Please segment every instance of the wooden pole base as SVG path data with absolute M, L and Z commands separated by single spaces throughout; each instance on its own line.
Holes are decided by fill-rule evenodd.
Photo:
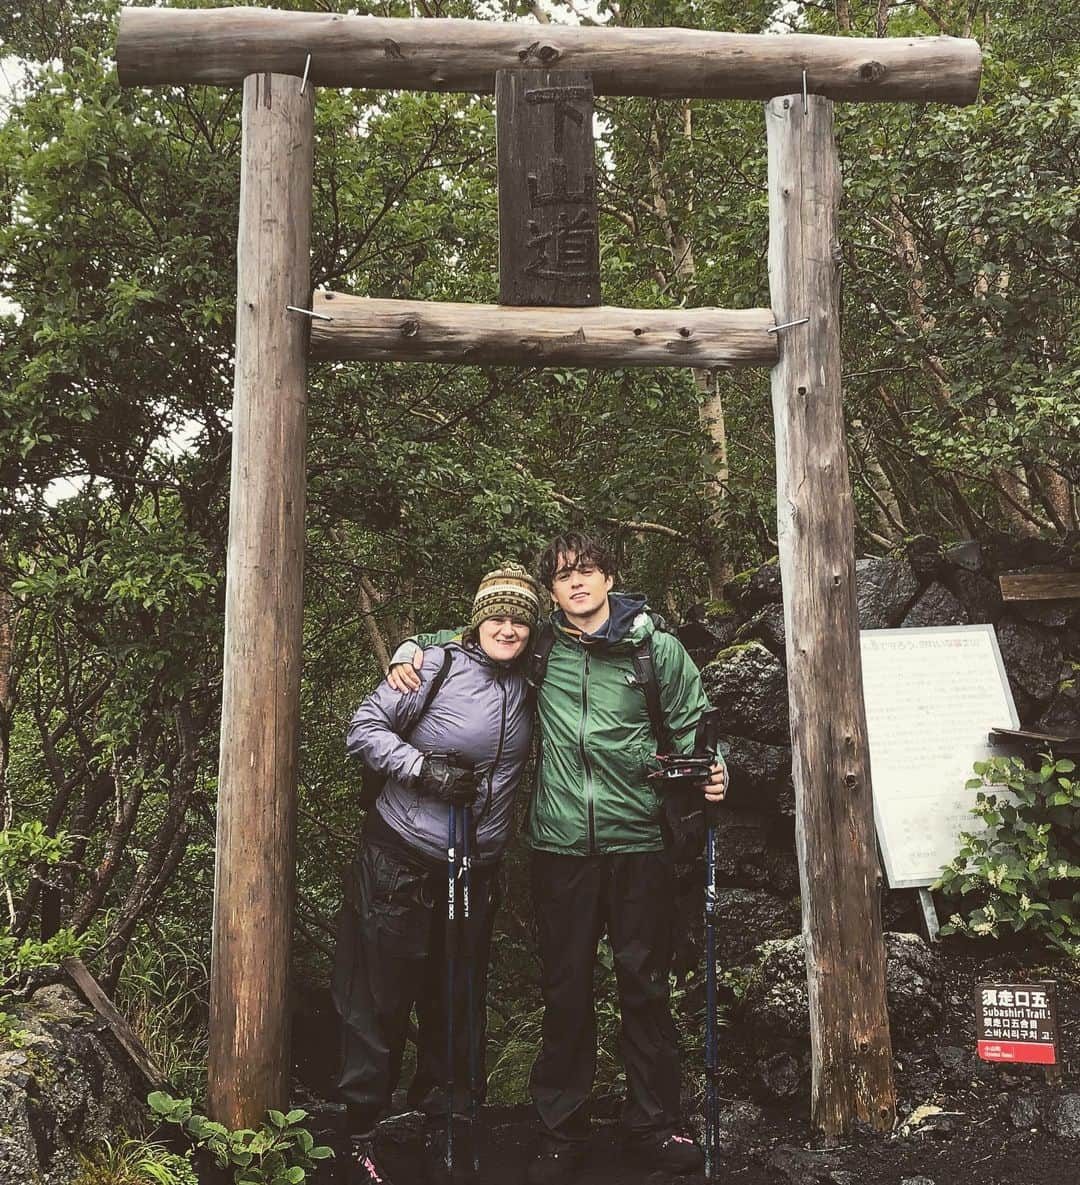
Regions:
M 877 865 L 855 589 L 854 510 L 848 471 L 842 403 L 839 304 L 840 293 L 837 218 L 841 184 L 830 100 L 802 93 L 772 100 L 766 107 L 770 217 L 769 272 L 776 324 L 792 324 L 780 333 L 780 359 L 772 374 L 777 463 L 778 543 L 784 598 L 798 849 L 808 978 L 812 1051 L 812 1120 L 828 1136 L 841 1135 L 858 1119 L 880 1130 L 891 1129 L 896 1113 L 885 983 L 885 959 L 877 892 Z
M 211 990 L 208 1101 L 210 1115 L 230 1128 L 257 1127 L 268 1107 L 286 1108 L 290 1057 L 288 991 L 295 869 L 294 843 L 298 750 L 304 538 L 307 320 L 286 311 L 288 304 L 306 307 L 308 299 L 314 112 L 313 88 L 288 75 L 259 74 L 244 80 L 235 375 Z

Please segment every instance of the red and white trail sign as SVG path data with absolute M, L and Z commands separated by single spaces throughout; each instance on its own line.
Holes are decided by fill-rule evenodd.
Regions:
M 978 1055 L 985 1061 L 1020 1062 L 1050 1065 L 1057 1065 L 1057 1025 L 1054 981 L 1014 984 L 984 983 L 977 985 L 975 991 L 977 1042 Z

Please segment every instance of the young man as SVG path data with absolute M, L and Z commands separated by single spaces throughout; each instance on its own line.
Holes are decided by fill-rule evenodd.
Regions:
M 541 1049 L 529 1083 L 541 1123 L 542 1147 L 526 1173 L 529 1185 L 562 1185 L 573 1180 L 582 1164 L 596 1056 L 593 972 L 598 940 L 606 929 L 614 958 L 622 1022 L 622 1054 L 628 1086 L 623 1120 L 633 1152 L 654 1167 L 680 1175 L 701 1170 L 699 1147 L 680 1133 L 680 1065 L 669 999 L 672 924 L 675 899 L 673 863 L 661 835 L 658 798 L 647 779 L 657 747 L 644 693 L 635 680 L 634 647 L 649 634 L 664 720 L 676 753 L 692 751 L 698 721 L 708 706 L 698 672 L 674 635 L 656 630 L 642 597 L 613 594 L 614 559 L 604 544 L 586 535 L 571 533 L 553 539 L 540 558 L 540 577 L 552 597 L 554 638 L 537 701 L 541 740 L 540 760 L 526 830 L 541 960 L 544 1015 Z M 416 685 L 413 648 L 400 648 L 389 677 L 401 691 Z M 704 794 L 711 801 L 721 801 L 726 789 L 726 771 L 716 763 Z

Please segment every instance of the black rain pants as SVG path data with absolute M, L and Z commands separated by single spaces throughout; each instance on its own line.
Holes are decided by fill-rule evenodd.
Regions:
M 445 1113 L 447 959 L 447 869 L 428 867 L 365 837 L 346 877 L 345 898 L 339 918 L 333 996 L 341 1024 L 342 1039 L 339 1093 L 347 1106 L 354 1135 L 367 1134 L 388 1107 L 399 1077 L 411 1010 L 416 1005 L 418 1025 L 417 1070 L 409 1089 L 409 1104 Z M 472 867 L 470 935 L 461 937 L 456 962 L 455 999 L 455 1110 L 464 1107 L 468 1080 L 467 1010 L 465 941 L 474 966 L 474 1011 L 478 1085 L 483 1098 L 487 970 L 493 921 L 498 902 L 496 867 Z
M 582 857 L 533 851 L 531 869 L 532 893 L 538 931 L 544 1010 L 542 1048 L 532 1070 L 530 1088 L 546 1142 L 580 1141 L 588 1133 L 588 1106 L 596 1065 L 596 1030 L 593 977 L 598 941 L 606 928 L 613 954 L 621 1016 L 621 1054 L 626 1073 L 627 1096 L 622 1118 L 624 1127 L 634 1136 L 668 1135 L 679 1126 L 680 1066 L 676 1032 L 670 1010 L 669 985 L 675 893 L 674 867 L 667 852 L 615 854 Z

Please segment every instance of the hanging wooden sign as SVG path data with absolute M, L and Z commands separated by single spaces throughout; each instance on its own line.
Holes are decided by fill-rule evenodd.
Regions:
M 500 240 L 500 304 L 523 306 L 595 306 L 600 304 L 599 257 L 593 128 L 593 93 L 591 76 L 582 72 L 520 71 L 506 70 L 496 74 L 496 112 Z

